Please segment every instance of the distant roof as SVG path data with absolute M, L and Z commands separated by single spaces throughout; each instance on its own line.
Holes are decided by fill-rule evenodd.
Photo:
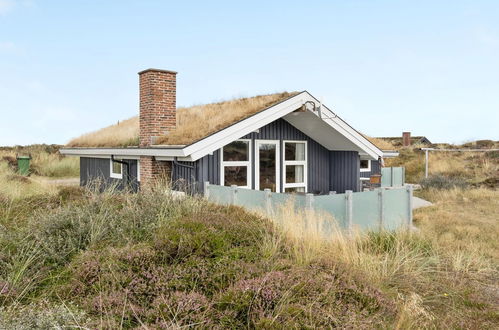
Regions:
M 181 107 L 177 109 L 177 128 L 160 137 L 156 140 L 155 144 L 160 145 L 186 145 L 191 144 L 209 135 L 219 131 L 235 123 L 253 115 L 298 94 L 298 92 L 283 92 L 272 94 L 241 98 L 220 102 L 202 105 L 197 105 L 189 107 Z M 66 147 L 119 147 L 138 146 L 139 142 L 139 122 L 138 115 L 121 122 L 81 136 L 70 141 Z
M 424 136 L 411 136 L 411 144 L 418 144 L 416 143 L 423 144 L 432 144 L 430 140 Z M 378 137 L 375 139 L 379 139 L 387 141 L 395 145 L 400 144 L 402 144 L 402 137 L 398 136 L 399 137 Z

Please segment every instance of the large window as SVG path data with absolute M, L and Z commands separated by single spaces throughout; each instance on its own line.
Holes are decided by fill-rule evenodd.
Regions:
M 237 140 L 225 146 L 221 150 L 221 185 L 228 186 L 236 185 L 243 188 L 251 188 L 251 163 L 250 148 L 251 140 Z
M 363 172 L 370 172 L 371 170 L 371 161 L 369 160 L 365 160 L 361 159 L 360 162 L 360 171 Z
M 284 192 L 306 192 L 307 188 L 307 145 L 306 141 L 284 141 L 283 160 L 284 160 L 283 171 Z
M 123 175 L 122 169 L 123 171 L 122 164 L 117 162 L 110 160 L 110 176 L 111 178 L 122 179 Z

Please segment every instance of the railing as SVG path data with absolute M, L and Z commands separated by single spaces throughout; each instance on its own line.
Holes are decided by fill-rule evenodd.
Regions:
M 382 168 L 381 169 L 381 186 L 384 187 L 400 187 L 404 185 L 405 183 L 405 168 L 403 167 L 384 167 Z
M 235 186 L 229 187 L 213 185 L 206 182 L 204 188 L 205 198 L 218 204 L 227 205 L 238 205 L 253 211 L 261 212 L 271 215 L 275 214 L 280 208 L 293 206 L 297 209 L 308 209 L 316 212 L 329 214 L 335 218 L 341 228 L 350 230 L 354 229 L 367 230 L 394 230 L 412 225 L 412 197 L 413 191 L 411 185 L 392 189 L 386 189 L 380 188 L 372 191 L 360 192 L 348 191 L 344 194 L 335 194 L 315 196 L 311 194 L 302 195 L 294 194 L 273 193 L 269 190 L 261 191 L 239 188 Z

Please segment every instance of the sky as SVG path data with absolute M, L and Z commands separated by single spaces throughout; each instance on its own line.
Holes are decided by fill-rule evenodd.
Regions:
M 399 136 L 403 130 L 426 136 L 433 142 L 464 142 L 479 139 L 499 139 L 499 1 L 383 1 L 379 0 L 321 1 L 112 1 L 0 0 L 0 145 L 23 145 L 35 143 L 65 143 L 70 139 L 138 114 L 138 72 L 147 68 L 157 68 L 177 71 L 177 105 L 184 106 L 281 91 L 309 91 L 356 129 L 371 136 Z

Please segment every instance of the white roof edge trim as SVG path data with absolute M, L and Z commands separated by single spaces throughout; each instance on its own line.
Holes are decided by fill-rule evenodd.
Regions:
M 392 158 L 397 157 L 399 156 L 399 152 L 397 151 L 383 151 L 383 157 L 386 158 Z
M 133 149 L 119 148 L 66 148 L 60 149 L 60 153 L 65 155 L 80 156 L 104 156 L 108 155 L 123 156 L 154 156 L 159 160 L 173 160 L 173 157 L 178 157 L 178 160 L 189 161 L 195 161 L 233 141 L 238 139 L 296 110 L 307 101 L 311 101 L 318 103 L 320 102 L 307 91 L 302 92 L 238 122 L 233 124 L 198 141 L 186 147 L 180 149 L 162 148 L 137 148 Z M 333 117 L 327 120 L 323 118 L 322 120 L 343 135 L 363 151 L 369 156 L 376 160 L 380 157 L 385 156 L 383 152 L 329 109 L 323 103 L 321 111 L 328 110 L 328 117 Z M 318 112 L 311 112 L 318 116 Z
M 376 160 L 380 157 L 383 157 L 383 152 L 376 146 L 367 139 L 361 134 L 348 124 L 335 113 L 322 103 L 322 107 L 321 112 L 325 108 L 329 113 L 328 117 L 333 117 L 328 119 L 324 118 L 322 120 L 327 123 L 339 132 L 341 133 L 356 145 Z M 306 92 L 309 96 L 315 103 L 319 103 L 320 101 L 310 94 L 311 93 Z M 317 116 L 319 116 L 318 112 L 312 112 Z M 337 124 L 332 126 L 332 123 Z
M 123 148 L 63 148 L 59 150 L 60 154 L 71 156 L 81 156 L 85 157 L 96 156 L 108 156 L 112 155 L 117 156 L 134 156 L 138 157 L 143 156 L 150 156 L 173 157 L 186 157 L 184 149 L 180 149 L 142 148 L 129 149 Z
M 302 105 L 307 99 L 307 92 L 302 92 L 251 116 L 215 133 L 185 148 L 186 155 L 194 161 L 201 158 L 207 154 L 219 149 L 225 145 L 246 135 L 268 124 L 294 111 Z

